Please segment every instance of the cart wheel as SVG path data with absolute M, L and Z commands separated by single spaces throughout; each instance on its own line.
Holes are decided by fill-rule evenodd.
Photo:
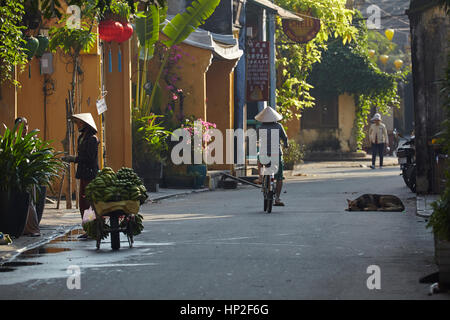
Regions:
M 120 247 L 120 235 L 119 228 L 118 215 L 116 214 L 111 214 L 110 219 L 111 230 L 110 234 L 111 242 L 111 248 L 114 250 L 118 250 Z
M 127 236 L 129 244 L 129 247 L 132 248 L 133 246 L 134 241 L 133 238 L 133 229 L 131 221 L 134 218 L 130 216 L 128 219 L 127 226 Z
M 96 245 L 98 251 L 100 248 L 101 239 L 102 229 L 102 225 L 98 220 L 96 223 L 97 238 L 96 236 Z M 100 217 L 99 219 L 101 219 Z

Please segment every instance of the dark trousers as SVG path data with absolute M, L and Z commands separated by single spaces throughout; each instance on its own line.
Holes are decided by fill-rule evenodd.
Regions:
M 82 219 L 83 217 L 84 211 L 88 209 L 91 205 L 89 201 L 86 197 L 85 191 L 86 187 L 91 181 L 92 180 L 88 180 L 80 179 L 79 199 L 79 207 Z
M 380 167 L 383 166 L 383 161 L 384 149 L 385 145 L 384 143 L 378 144 L 376 144 L 372 143 L 372 165 L 375 166 L 376 158 L 377 154 L 379 155 L 380 161 Z

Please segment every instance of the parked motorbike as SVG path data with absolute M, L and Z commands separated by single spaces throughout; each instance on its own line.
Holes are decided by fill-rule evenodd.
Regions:
M 416 191 L 416 172 L 415 149 L 415 143 L 414 145 L 415 137 L 413 136 L 408 139 L 403 143 L 401 147 L 398 147 L 397 152 L 398 162 L 400 166 L 402 172 L 402 176 L 405 183 L 410 189 L 414 194 Z

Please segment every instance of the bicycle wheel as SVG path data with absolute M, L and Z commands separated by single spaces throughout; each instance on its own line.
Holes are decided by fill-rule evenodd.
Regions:
M 114 250 L 118 250 L 120 247 L 120 236 L 119 229 L 118 214 L 113 213 L 110 217 L 110 222 L 111 230 L 110 234 L 111 242 L 111 248 Z
M 270 180 L 268 176 L 264 176 L 263 179 L 263 187 L 264 205 L 264 209 L 265 213 L 268 209 L 269 203 L 270 183 Z
M 273 191 L 269 191 L 268 195 L 267 204 L 267 212 L 270 213 L 272 212 L 273 200 L 273 195 L 274 197 Z

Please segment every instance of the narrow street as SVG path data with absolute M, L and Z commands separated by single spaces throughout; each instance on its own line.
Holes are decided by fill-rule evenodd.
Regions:
M 404 185 L 397 166 L 373 170 L 363 167 L 341 167 L 330 165 L 303 170 L 302 175 L 289 177 L 286 181 L 282 198 L 286 203 L 286 207 L 275 207 L 271 214 L 263 213 L 261 191 L 249 186 L 239 186 L 237 190 L 217 190 L 169 199 L 143 206 L 145 230 L 136 239 L 134 248 L 130 249 L 123 234 L 120 252 L 112 252 L 107 238 L 102 244 L 100 251 L 96 251 L 94 241 L 77 241 L 75 235 L 21 255 L 14 262 L 27 264 L 0 275 L 0 298 L 25 299 L 90 299 L 95 296 L 104 299 L 194 299 L 268 299 L 294 300 L 301 299 L 450 299 L 448 293 L 428 296 L 429 284 L 419 283 L 419 279 L 437 271 L 433 258 L 434 251 L 432 233 L 425 228 L 426 221 L 416 215 L 415 195 Z M 406 206 L 406 212 L 346 212 L 347 199 L 353 199 L 365 193 L 393 194 L 400 197 Z M 379 266 L 381 273 L 381 289 L 369 290 L 367 286 L 367 268 L 372 265 Z M 68 289 L 68 267 L 76 265 L 81 269 L 80 289 Z

